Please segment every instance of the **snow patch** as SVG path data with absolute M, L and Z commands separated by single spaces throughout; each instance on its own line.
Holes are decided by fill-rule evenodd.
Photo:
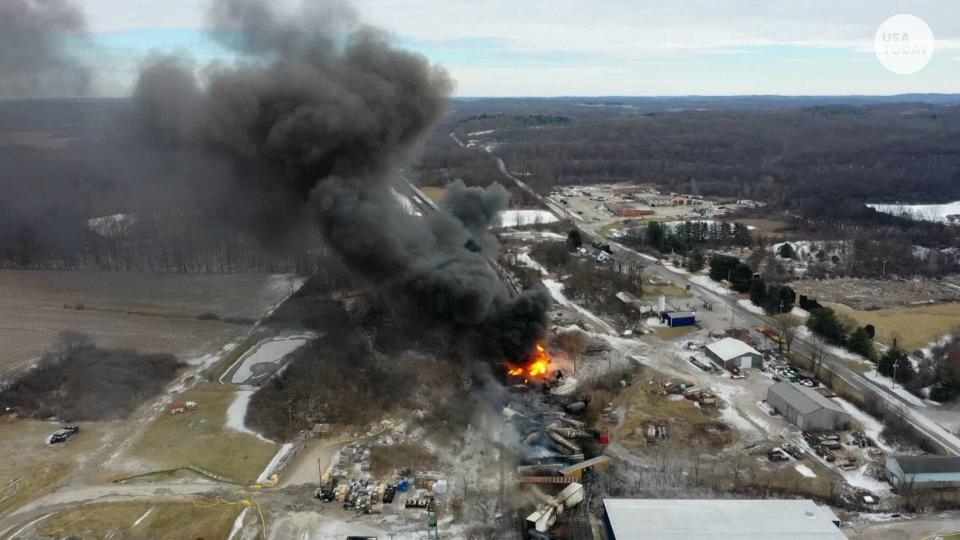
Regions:
M 241 357 L 237 362 L 238 366 L 231 377 L 231 382 L 235 384 L 242 384 L 258 374 L 252 370 L 257 364 L 279 364 L 284 358 L 309 342 L 315 336 L 305 335 L 296 335 L 269 339 L 259 343 Z
M 809 478 L 816 478 L 817 476 L 809 467 L 803 464 L 796 464 L 794 468 L 799 473 L 803 476 Z
M 122 213 L 94 218 L 87 220 L 87 227 L 99 235 L 107 238 L 120 237 L 124 235 L 138 223 L 139 219 L 139 214 L 125 214 Z
M 253 435 L 266 442 L 274 442 L 245 426 L 245 418 L 249 402 L 255 390 L 238 390 L 235 394 L 234 398 L 227 410 L 226 426 L 230 429 L 235 431 Z
M 569 300 L 563 293 L 564 285 L 559 281 L 552 279 L 545 279 L 541 281 L 549 291 L 554 300 L 559 304 L 572 308 L 588 319 L 597 327 L 611 334 L 617 334 L 616 330 L 605 321 L 588 310 Z
M 250 508 L 245 508 L 237 517 L 234 522 L 231 530 L 226 540 L 233 540 L 236 536 L 236 535 L 242 531 L 244 519 L 249 509 Z
M 504 228 L 510 228 L 542 224 L 555 223 L 559 219 L 552 213 L 545 210 L 507 210 L 499 213 L 499 227 Z
M 766 315 L 766 311 L 761 307 L 754 305 L 751 300 L 743 299 L 736 301 L 742 308 L 751 313 L 759 315 Z
M 950 203 L 942 204 L 867 204 L 867 206 L 885 214 L 903 217 L 917 221 L 927 221 L 945 223 L 960 224 L 960 201 L 955 201 Z
M 707 276 L 694 276 L 689 279 L 689 281 L 714 293 L 720 295 L 729 295 L 731 291 L 721 284 L 711 279 Z
M 527 231 L 506 231 L 499 234 L 500 237 L 514 240 L 518 240 L 528 242 L 533 242 L 542 240 L 561 241 L 565 241 L 567 236 L 548 231 L 542 231 L 531 230 Z
M 864 433 L 875 441 L 880 449 L 889 454 L 893 454 L 893 449 L 880 440 L 880 435 L 884 428 L 882 423 L 878 420 L 840 397 L 832 398 L 859 423 L 863 428 Z
M 155 507 L 151 507 L 133 523 L 132 528 L 134 528 L 141 524 L 155 509 Z
M 539 263 L 530 257 L 529 253 L 523 252 L 517 255 L 517 259 L 520 264 L 525 267 L 533 269 L 537 271 L 543 276 L 548 275 L 548 271 Z

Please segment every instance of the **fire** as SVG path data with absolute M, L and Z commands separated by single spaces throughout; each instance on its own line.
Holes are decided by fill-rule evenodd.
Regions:
M 539 342 L 531 355 L 528 363 L 526 367 L 514 366 L 509 366 L 508 373 L 510 376 L 532 378 L 545 376 L 549 367 L 552 362 L 552 358 L 550 354 Z

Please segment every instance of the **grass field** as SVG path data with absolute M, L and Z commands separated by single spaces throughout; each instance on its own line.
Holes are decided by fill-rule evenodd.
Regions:
M 46 443 L 47 437 L 61 427 L 58 423 L 7 419 L 0 419 L 0 455 L 5 456 L 0 462 L 0 515 L 23 504 L 61 482 L 82 463 L 84 455 L 97 449 L 106 433 L 115 427 L 117 423 L 92 423 L 84 424 L 80 433 L 64 444 L 50 445 Z
M 179 415 L 167 415 L 157 418 L 140 439 L 136 441 L 127 456 L 146 466 L 144 472 L 175 469 L 186 466 L 193 466 L 222 476 L 230 480 L 245 483 L 253 483 L 279 449 L 279 445 L 261 439 L 251 434 L 234 431 L 226 426 L 227 410 L 236 393 L 231 389 L 217 384 L 203 384 L 177 397 L 183 401 L 196 401 L 200 407 L 197 411 Z
M 677 327 L 673 328 L 665 327 L 658 327 L 655 332 L 660 339 L 667 341 L 671 341 L 692 333 L 699 331 L 700 329 L 694 326 L 688 326 L 686 327 Z
M 954 329 L 960 326 L 960 304 L 952 304 L 939 304 L 914 307 L 888 309 L 873 311 L 858 311 L 840 304 L 827 304 L 839 314 L 852 318 L 859 325 L 873 324 L 877 331 L 877 340 L 891 345 L 895 336 L 900 346 L 908 350 L 915 350 L 924 347 L 948 334 Z
M 668 298 L 690 298 L 691 296 L 688 292 L 681 288 L 674 285 L 656 285 L 645 283 L 643 287 L 643 299 L 656 299 L 661 295 L 662 295 Z
M 175 538 L 190 539 L 224 539 L 228 537 L 235 520 L 244 507 L 237 503 L 199 501 L 195 503 L 102 503 L 85 505 L 67 510 L 45 519 L 33 527 L 32 533 L 42 537 L 89 539 L 116 538 L 133 539 Z
M 197 316 L 206 313 L 214 313 L 223 318 L 256 319 L 270 306 L 286 296 L 298 281 L 290 276 L 262 274 L 210 275 L 40 271 L 0 271 L 0 298 L 4 298 L 4 308 L 0 313 L 0 380 L 28 366 L 48 349 L 61 331 L 72 330 L 88 333 L 100 346 L 114 348 L 133 348 L 143 352 L 170 352 L 186 360 L 215 351 L 242 331 L 244 326 L 215 320 L 200 321 Z

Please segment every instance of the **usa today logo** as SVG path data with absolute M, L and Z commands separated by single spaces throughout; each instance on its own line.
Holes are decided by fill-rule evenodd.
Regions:
M 929 63 L 933 56 L 935 48 L 935 42 L 932 30 L 924 20 L 916 16 L 908 14 L 899 14 L 889 18 L 880 25 L 875 34 L 875 53 L 880 63 L 890 71 L 899 74 L 911 74 L 919 72 Z

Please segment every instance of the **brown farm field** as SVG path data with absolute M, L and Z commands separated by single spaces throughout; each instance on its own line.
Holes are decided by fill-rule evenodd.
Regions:
M 284 298 L 301 282 L 293 276 L 274 274 L 234 274 L 230 275 L 131 273 L 50 271 L 0 271 L 0 296 L 5 304 L 0 314 L 0 380 L 30 365 L 48 349 L 61 331 L 72 330 L 89 334 L 99 346 L 113 348 L 130 348 L 149 353 L 172 353 L 185 360 L 215 351 L 242 332 L 246 325 L 198 318 L 201 314 L 212 313 L 221 318 L 252 320 L 260 317 L 268 308 Z
M 859 325 L 873 324 L 877 332 L 877 340 L 890 345 L 896 336 L 899 345 L 907 350 L 914 350 L 922 348 L 950 333 L 960 326 L 960 303 L 950 303 L 867 311 L 855 310 L 841 304 L 826 304 L 842 315 L 851 318 Z

